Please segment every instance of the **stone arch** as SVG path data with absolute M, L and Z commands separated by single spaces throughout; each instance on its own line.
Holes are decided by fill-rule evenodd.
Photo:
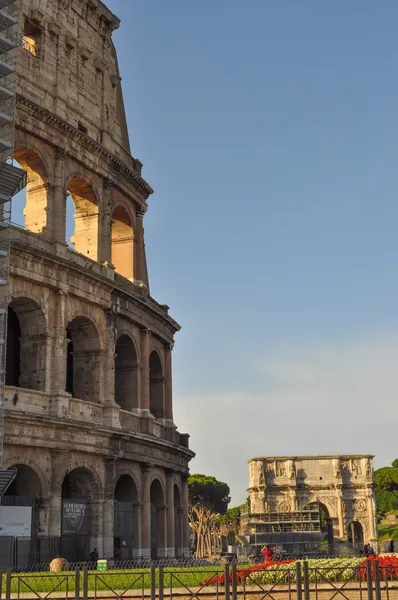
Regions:
M 133 220 L 129 210 L 122 204 L 118 204 L 113 208 L 112 217 L 112 263 L 117 273 L 131 280 L 134 280 L 134 246 L 135 242 L 134 237 Z
M 26 171 L 27 175 L 27 184 L 25 194 L 25 206 L 23 211 L 24 217 L 24 224 L 27 229 L 35 233 L 43 233 L 47 227 L 48 203 L 49 169 L 45 158 L 40 151 L 35 148 L 29 147 L 25 144 L 17 143 L 14 152 L 14 157 L 22 169 Z
M 151 558 L 165 558 L 166 536 L 166 517 L 165 494 L 164 487 L 158 477 L 154 476 L 151 483 L 150 490 L 151 518 Z
M 8 308 L 8 324 L 6 370 L 6 385 L 28 389 L 44 391 L 46 386 L 46 355 L 48 334 L 46 317 L 40 305 L 30 298 L 22 297 L 13 298 Z
M 139 365 L 137 355 L 137 350 L 134 342 L 130 336 L 126 334 L 121 334 L 117 340 L 115 348 L 115 401 L 123 410 L 130 411 L 139 408 Z
M 183 513 L 181 491 L 177 483 L 174 483 L 174 528 L 175 550 L 175 558 L 183 558 Z
M 74 397 L 83 400 L 87 400 L 93 402 L 100 402 L 101 384 L 101 346 L 100 337 L 97 329 L 92 320 L 82 316 L 75 316 L 69 323 L 66 330 L 67 353 L 66 368 L 66 391 Z
M 140 544 L 139 535 L 139 492 L 137 484 L 134 477 L 127 473 L 123 473 L 117 480 L 114 491 L 114 539 L 115 557 L 121 560 L 127 560 L 139 555 Z
M 16 477 L 7 490 L 4 495 L 4 497 L 16 497 L 19 499 L 24 499 L 35 500 L 41 498 L 43 491 L 43 487 L 41 478 L 36 469 L 32 465 L 24 463 L 19 463 L 14 461 L 9 467 L 13 466 L 17 471 Z
M 362 523 L 358 520 L 354 520 L 347 524 L 347 537 L 348 541 L 353 547 L 357 551 L 363 550 L 364 540 L 364 528 Z
M 307 507 L 317 509 L 319 510 L 320 523 L 321 531 L 324 535 L 327 542 L 328 548 L 328 553 L 333 554 L 334 536 L 333 517 L 331 517 L 330 510 L 326 503 L 322 500 L 317 498 L 316 500 L 313 500 L 307 504 Z
M 165 415 L 164 398 L 164 371 L 161 359 L 157 350 L 153 350 L 150 355 L 149 359 L 150 379 L 150 411 L 156 419 L 163 419 Z
M 67 200 L 66 218 L 68 222 L 69 216 L 68 196 L 70 197 L 75 211 L 73 216 L 74 222 L 74 232 L 70 239 L 70 241 L 66 240 L 68 244 L 73 246 L 75 251 L 95 261 L 98 261 L 99 231 L 99 197 L 96 193 L 92 184 L 82 175 L 76 174 L 69 177 L 66 190 Z M 67 221 L 66 227 L 67 233 L 69 228 L 69 224 Z
M 2 506 L 29 507 L 31 519 L 30 526 L 26 523 L 27 530 L 24 534 L 31 539 L 35 539 L 39 530 L 40 518 L 40 500 L 43 495 L 43 485 L 40 476 L 37 471 L 33 466 L 26 463 L 22 463 L 17 460 L 8 466 L 16 469 L 16 477 L 6 491 L 1 500 Z
M 62 555 L 69 561 L 87 560 L 91 549 L 97 547 L 99 538 L 101 534 L 99 509 L 102 492 L 98 477 L 92 469 L 86 466 L 78 466 L 66 472 L 61 485 L 61 522 L 62 526 L 61 545 Z
M 3 464 L 3 468 L 9 469 L 10 468 L 17 468 L 19 464 L 32 470 L 35 474 L 38 479 L 42 495 L 45 496 L 48 492 L 48 482 L 42 470 L 36 463 L 37 462 L 24 457 L 21 461 L 21 457 L 10 457 L 9 459 L 5 460 Z

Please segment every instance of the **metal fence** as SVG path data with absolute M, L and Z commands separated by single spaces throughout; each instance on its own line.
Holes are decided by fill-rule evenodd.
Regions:
M 78 568 L 73 571 L 57 573 L 13 573 L 7 570 L 0 578 L 0 600 L 44 600 L 55 599 L 76 600 L 135 599 L 162 600 L 166 597 L 171 600 L 175 597 L 188 600 L 206 598 L 210 600 L 343 600 L 398 600 L 398 567 L 379 566 L 377 560 L 366 560 L 356 566 L 334 567 L 322 566 L 311 569 L 307 561 L 299 561 L 290 564 L 254 570 L 235 564 L 220 566 L 213 565 L 168 567 L 152 565 L 149 569 L 142 568 L 123 570 L 90 571 L 88 567 Z

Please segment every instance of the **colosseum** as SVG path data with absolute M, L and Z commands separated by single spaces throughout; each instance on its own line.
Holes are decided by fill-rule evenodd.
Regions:
M 11 261 L 8 320 L 4 466 L 17 468 L 17 475 L 2 500 L 2 506 L 25 507 L 31 515 L 30 531 L 24 536 L 2 537 L 2 554 L 9 552 L 19 564 L 51 560 L 57 553 L 70 560 L 86 560 L 95 547 L 100 558 L 185 557 L 189 552 L 187 468 L 192 457 L 188 434 L 179 434 L 173 419 L 172 382 L 172 349 L 179 326 L 169 315 L 169 306 L 157 302 L 150 296 L 144 239 L 144 217 L 152 190 L 142 175 L 142 163 L 131 155 L 116 50 L 111 37 L 120 20 L 99 0 L 21 0 L 22 43 L 19 49 L 15 145 L 15 159 L 28 174 L 23 227 L 11 227 Z M 73 248 L 66 239 L 66 208 L 69 197 L 75 206 Z

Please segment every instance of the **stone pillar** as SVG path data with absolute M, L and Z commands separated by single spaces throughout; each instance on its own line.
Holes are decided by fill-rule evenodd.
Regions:
M 141 394 L 139 406 L 143 415 L 150 416 L 150 377 L 149 366 L 150 344 L 150 331 L 147 329 L 141 329 Z
M 343 506 L 342 492 L 339 488 L 337 491 L 337 510 L 338 522 L 339 534 L 339 538 L 342 539 L 345 537 L 344 523 Z
M 165 420 L 168 421 L 172 424 L 173 422 L 173 409 L 172 386 L 172 353 L 173 347 L 169 344 L 165 346 Z
M 69 341 L 66 337 L 66 330 L 67 295 L 63 289 L 59 289 L 55 297 L 54 335 L 53 338 L 53 350 L 51 370 L 51 382 L 52 390 L 51 411 L 52 415 L 62 418 L 67 416 L 69 412 L 70 395 L 66 391 L 67 354 L 67 350 Z
M 143 503 L 138 503 L 134 505 L 134 518 L 133 520 L 135 529 L 134 530 L 134 534 L 135 538 L 133 541 L 133 558 L 139 558 L 143 557 L 142 550 L 142 532 L 143 510 Z
M 142 282 L 147 288 L 149 293 L 149 286 L 144 239 L 144 233 L 143 218 L 147 209 L 141 206 L 136 208 L 136 238 L 135 249 L 137 257 L 134 261 L 135 273 L 135 279 Z
M 66 155 L 64 150 L 57 147 L 55 155 L 55 163 L 54 186 L 52 202 L 50 207 L 50 214 L 47 216 L 48 220 L 48 225 L 52 241 L 60 244 L 65 245 L 66 227 L 66 201 L 67 195 L 65 192 L 65 161 Z
M 376 527 L 376 513 L 374 509 L 373 488 L 370 484 L 367 488 L 366 493 L 368 524 L 368 533 L 369 539 L 366 541 L 371 544 L 375 551 L 377 551 L 375 546 L 377 542 Z
M 67 470 L 67 454 L 61 451 L 53 450 L 51 452 L 51 467 L 50 490 L 50 499 L 48 517 L 48 535 L 50 536 L 59 537 L 62 532 L 62 483 Z
M 100 216 L 99 233 L 98 262 L 113 271 L 112 256 L 112 220 L 113 198 L 113 192 L 114 184 L 109 180 L 105 179 L 103 183 L 101 212 Z
M 141 556 L 144 558 L 151 558 L 151 514 L 150 481 L 150 469 L 148 466 L 142 465 L 141 469 L 142 471 L 142 508 L 141 531 Z
M 103 554 L 102 558 L 111 557 L 113 556 L 114 546 L 114 500 L 115 478 L 115 459 L 105 459 L 105 476 L 104 495 L 103 518 Z
M 167 558 L 175 558 L 175 517 L 174 494 L 174 474 L 172 471 L 167 473 L 166 483 L 167 489 L 167 535 L 166 550 L 165 554 Z
M 190 533 L 188 513 L 188 476 L 183 476 L 181 482 L 182 480 L 182 519 L 183 541 L 183 558 L 191 558 L 190 547 Z

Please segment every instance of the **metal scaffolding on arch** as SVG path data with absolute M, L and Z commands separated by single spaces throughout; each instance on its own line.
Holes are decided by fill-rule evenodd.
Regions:
M 12 197 L 26 186 L 26 173 L 13 164 L 14 150 L 15 124 L 16 92 L 17 66 L 20 49 L 20 20 L 21 0 L 0 0 L 0 499 L 16 476 L 16 470 L 3 468 L 4 459 L 3 455 L 4 435 L 4 416 L 6 373 L 7 335 L 7 320 L 9 300 L 10 242 L 9 228 L 11 221 Z

